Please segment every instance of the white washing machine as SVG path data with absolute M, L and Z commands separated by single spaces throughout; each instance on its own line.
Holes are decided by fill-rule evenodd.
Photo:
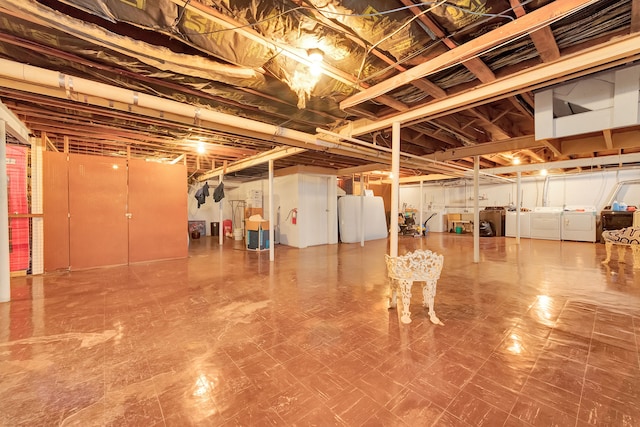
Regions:
M 517 212 L 513 211 L 507 211 L 505 219 L 505 236 L 510 237 L 516 237 Z M 520 212 L 520 237 L 525 238 L 531 238 L 530 212 Z
M 595 206 L 566 206 L 562 216 L 562 240 L 566 240 L 592 242 L 596 242 L 596 222 L 597 218 Z
M 557 240 L 561 240 L 562 234 L 562 221 L 563 207 L 536 207 L 530 214 L 530 237 L 536 239 Z

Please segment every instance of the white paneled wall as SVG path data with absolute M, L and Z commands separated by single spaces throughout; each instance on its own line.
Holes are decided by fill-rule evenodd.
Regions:
M 623 170 L 588 172 L 575 174 L 523 177 L 521 188 L 521 206 L 530 209 L 541 206 L 573 206 L 577 205 L 594 206 L 599 211 L 605 207 L 613 190 L 618 182 L 640 178 L 640 168 Z M 435 210 L 443 208 L 450 212 L 473 211 L 473 184 L 470 179 L 466 184 L 460 181 L 454 181 L 437 184 L 427 183 L 423 184 L 423 211 Z M 489 184 L 480 185 L 480 209 L 489 206 L 515 206 L 517 198 L 517 183 Z M 400 187 L 400 210 L 406 203 L 406 207 L 420 209 L 420 184 L 411 184 Z M 623 200 L 628 204 L 640 206 L 640 200 Z M 629 195 L 631 199 L 638 198 L 637 195 Z

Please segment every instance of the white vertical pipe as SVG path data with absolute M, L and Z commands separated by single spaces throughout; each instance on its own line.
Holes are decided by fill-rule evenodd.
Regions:
M 364 247 L 364 243 L 365 239 L 364 236 L 365 232 L 364 201 L 364 173 L 360 173 L 360 223 L 361 227 L 360 231 L 361 239 L 361 247 Z
M 420 180 L 420 193 L 419 212 L 419 226 L 422 227 L 423 225 L 423 204 L 424 206 L 423 199 L 424 199 L 423 194 L 423 187 L 424 181 Z
M 269 256 L 270 262 L 274 262 L 275 258 L 274 237 L 275 236 L 274 229 L 275 226 L 274 219 L 274 162 L 271 158 L 268 163 L 269 170 L 268 175 L 269 206 L 268 217 L 270 222 L 269 231 Z
M 399 197 L 399 175 L 400 153 L 400 122 L 393 122 L 392 127 L 392 175 L 391 202 L 390 227 L 391 232 L 390 241 L 390 257 L 398 257 L 398 219 Z
M 521 173 L 519 170 L 517 173 L 517 185 L 516 208 L 516 244 L 520 244 L 521 216 L 521 210 L 520 206 L 522 202 L 521 199 Z
M 474 263 L 479 263 L 480 259 L 479 244 L 479 233 L 480 229 L 479 210 L 479 156 L 474 156 L 474 223 L 473 229 L 474 251 Z
M 10 268 L 9 235 L 8 200 L 7 179 L 6 156 L 6 124 L 4 120 L 0 120 L 0 303 L 10 301 Z
M 219 243 L 222 247 L 224 240 L 224 236 L 223 213 L 223 208 L 224 198 L 222 198 L 219 203 Z M 222 173 L 219 177 L 219 184 L 223 184 L 223 175 Z M 234 224 L 232 224 L 232 232 L 233 230 Z

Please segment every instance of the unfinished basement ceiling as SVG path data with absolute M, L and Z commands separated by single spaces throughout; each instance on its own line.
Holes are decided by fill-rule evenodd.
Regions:
M 0 0 L 0 58 L 69 76 L 55 88 L 0 73 L 0 99 L 38 136 L 45 136 L 48 149 L 109 156 L 127 156 L 165 162 L 187 161 L 190 177 L 209 177 L 224 164 L 229 175 L 245 179 L 263 176 L 268 166 L 258 158 L 273 158 L 276 170 L 302 166 L 332 169 L 338 174 L 388 169 L 390 162 L 391 126 L 367 132 L 350 132 L 361 123 L 389 122 L 396 115 L 408 113 L 499 82 L 513 75 L 636 34 L 640 24 L 640 0 L 597 1 L 581 0 L 457 0 L 416 3 L 406 0 L 181 1 Z M 564 144 L 562 140 L 534 141 L 534 90 L 564 80 L 559 79 L 541 84 L 521 84 L 517 90 L 405 122 L 401 131 L 402 172 L 405 176 L 456 171 L 473 166 L 470 152 L 481 156 L 481 169 L 510 165 L 514 156 L 531 163 L 640 152 L 640 139 L 621 148 L 610 143 L 618 132 L 639 132 L 635 129 L 612 129 L 605 135 L 589 135 L 591 144 Z M 129 104 L 77 90 L 73 79 L 83 79 L 130 91 L 134 96 Z M 212 111 L 271 125 L 276 132 L 260 132 L 230 121 L 222 124 L 210 121 L 200 111 Z M 634 63 L 636 56 L 603 60 L 597 69 L 577 70 L 575 76 Z M 193 116 L 165 112 L 164 101 L 193 106 Z M 156 108 L 142 107 L 136 103 L 138 94 L 158 98 Z M 347 139 L 337 140 L 322 130 L 353 136 L 372 145 L 365 147 Z M 420 78 L 407 78 L 412 69 L 442 63 Z M 320 137 L 320 143 L 290 136 L 279 128 Z M 443 152 L 449 166 L 422 160 L 438 158 Z M 502 40 L 498 30 L 502 28 L 514 34 Z M 313 52 L 321 55 L 319 66 L 313 61 Z M 203 155 L 196 152 L 199 144 L 205 145 Z M 463 48 L 467 56 L 455 57 Z M 384 92 L 373 91 L 384 84 Z

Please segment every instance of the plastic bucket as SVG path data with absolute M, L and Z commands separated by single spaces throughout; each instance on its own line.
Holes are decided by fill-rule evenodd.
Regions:
M 458 234 L 462 234 L 463 228 L 462 226 L 456 226 L 455 231 Z
M 235 229 L 234 228 L 233 237 L 234 235 L 234 240 L 242 240 L 243 236 L 243 229 L 239 228 Z

